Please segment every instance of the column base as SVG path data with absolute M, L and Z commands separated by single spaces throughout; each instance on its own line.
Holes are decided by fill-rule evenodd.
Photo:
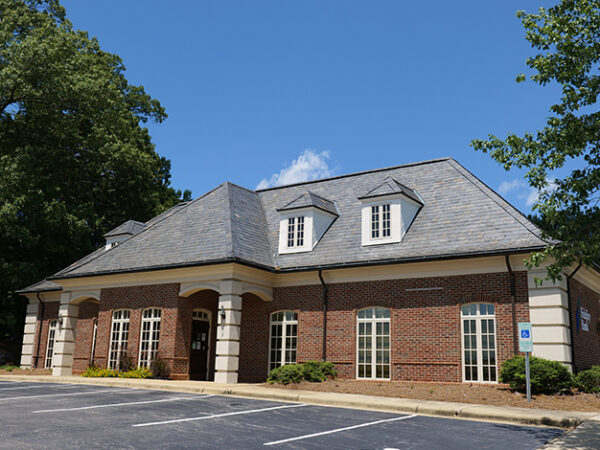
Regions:
M 216 372 L 214 381 L 217 383 L 228 384 L 234 384 L 238 383 L 238 372 Z
M 72 367 L 54 367 L 52 370 L 52 376 L 71 376 L 72 374 Z

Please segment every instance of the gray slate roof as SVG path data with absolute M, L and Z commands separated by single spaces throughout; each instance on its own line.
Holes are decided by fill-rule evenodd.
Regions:
M 418 203 L 422 205 L 422 201 L 416 193 L 411 189 L 391 177 L 386 179 L 383 183 L 378 186 L 370 191 L 365 195 L 358 199 L 363 199 L 374 198 L 389 195 L 402 194 L 408 197 Z
M 146 224 L 135 220 L 128 220 L 122 224 L 105 234 L 104 233 L 104 237 L 109 237 L 121 235 L 134 235 L 146 228 Z
M 527 250 L 544 246 L 539 229 L 503 199 L 451 158 L 435 160 L 256 191 L 252 191 L 226 182 L 199 198 L 148 222 L 145 229 L 112 249 L 98 251 L 54 276 L 58 278 L 205 264 L 228 261 L 238 261 L 271 270 L 293 270 L 361 264 L 431 259 Z M 361 247 L 361 197 L 381 188 L 410 192 L 424 204 L 409 230 L 400 243 Z M 339 216 L 311 252 L 278 255 L 278 237 L 281 205 L 296 207 L 301 204 L 330 207 L 334 201 Z
M 334 202 L 331 201 L 317 195 L 312 192 L 308 191 L 299 197 L 294 200 L 283 207 L 278 209 L 278 211 L 289 211 L 303 208 L 308 207 L 314 207 L 330 213 L 337 216 L 338 214 L 337 209 Z

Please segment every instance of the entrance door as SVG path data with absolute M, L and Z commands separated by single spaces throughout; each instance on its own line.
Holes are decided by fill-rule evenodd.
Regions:
M 209 343 L 209 336 L 210 322 L 203 320 L 192 320 L 192 334 L 190 360 L 190 378 L 197 380 L 207 380 Z

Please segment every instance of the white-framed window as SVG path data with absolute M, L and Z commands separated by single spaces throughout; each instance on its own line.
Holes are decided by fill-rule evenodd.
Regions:
M 388 202 L 384 204 L 376 205 L 371 205 L 371 239 L 389 238 L 391 234 L 391 206 Z
M 128 342 L 130 319 L 130 310 L 115 310 L 112 315 L 111 338 L 109 349 L 109 368 L 114 369 L 118 369 L 122 355 L 126 354 L 127 350 Z
M 142 316 L 140 342 L 139 365 L 141 367 L 150 367 L 158 352 L 160 334 L 161 308 L 149 308 L 142 311 Z
M 390 379 L 390 310 L 386 308 L 376 307 L 362 309 L 357 312 L 357 378 L 364 379 Z
M 48 330 L 48 338 L 47 342 L 45 362 L 44 367 L 48 369 L 52 368 L 53 350 L 56 337 L 56 334 L 58 330 L 58 320 L 54 319 L 54 320 L 49 321 Z
M 295 217 L 289 217 L 288 219 L 287 248 L 299 247 L 304 247 L 304 242 L 305 220 L 304 216 L 297 216 Z
M 201 320 L 210 321 L 210 312 L 207 311 L 202 309 L 194 309 L 192 314 L 192 318 L 197 320 Z
M 269 371 L 283 365 L 292 364 L 296 364 L 297 342 L 297 332 L 298 324 L 297 313 L 292 311 L 280 311 L 271 314 L 270 323 L 270 332 Z
M 496 326 L 494 305 L 490 303 L 472 303 L 461 306 L 462 328 L 461 326 L 462 342 L 463 382 L 497 382 Z
M 90 357 L 89 364 L 92 365 L 94 364 L 96 345 L 97 336 L 98 320 L 94 318 L 93 322 L 93 326 L 92 341 L 90 352 Z

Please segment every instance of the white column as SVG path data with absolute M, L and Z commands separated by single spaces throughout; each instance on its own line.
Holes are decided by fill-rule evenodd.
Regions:
M 54 351 L 52 360 L 53 370 L 52 375 L 57 376 L 68 376 L 72 375 L 73 356 L 75 345 L 75 333 L 79 309 L 79 305 L 70 304 L 71 294 L 68 292 L 61 295 L 58 318 L 59 323 L 54 345 Z
M 530 311 L 530 320 L 532 324 L 533 346 L 533 355 L 560 362 L 572 369 L 572 359 L 570 343 L 570 321 L 568 309 L 568 299 L 565 276 L 563 274 L 563 280 L 554 282 L 545 279 L 541 286 L 537 286 L 534 279 L 536 277 L 542 279 L 546 276 L 545 270 L 537 270 L 528 272 L 529 307 Z
M 242 291 L 242 286 L 240 282 L 236 280 L 223 280 L 220 284 L 220 293 L 218 305 L 218 321 L 216 351 L 215 372 L 215 382 L 220 383 L 238 383 L 238 375 L 242 301 L 241 295 Z
M 29 303 L 27 307 L 24 329 L 24 334 L 23 338 L 21 360 L 20 364 L 21 368 L 32 368 L 33 362 L 33 356 L 39 308 L 39 302 L 33 299 L 29 299 Z

